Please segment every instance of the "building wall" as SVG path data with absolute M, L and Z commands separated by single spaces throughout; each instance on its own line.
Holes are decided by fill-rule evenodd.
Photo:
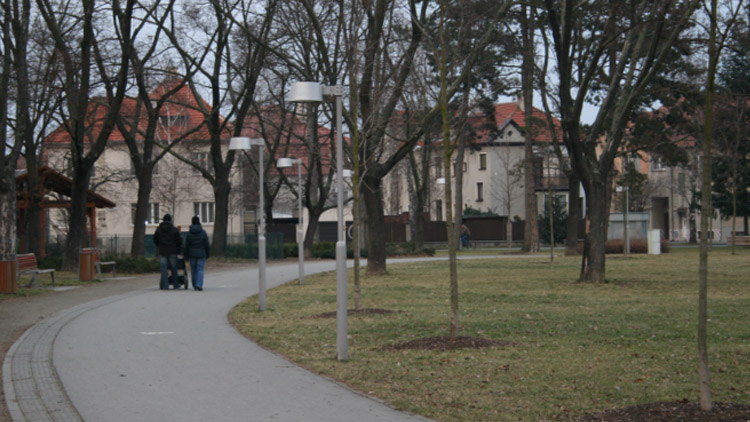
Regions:
M 126 145 L 122 142 L 111 142 L 96 163 L 91 185 L 92 190 L 117 204 L 115 208 L 97 210 L 97 236 L 101 238 L 117 237 L 130 238 L 133 233 L 132 213 L 137 199 L 138 184 L 133 173 L 130 155 Z M 165 155 L 157 165 L 158 169 L 154 175 L 150 202 L 158 205 L 158 215 L 151 218 L 146 227 L 146 234 L 153 234 L 164 214 L 172 214 L 174 225 L 181 226 L 183 231 L 187 230 L 195 213 L 194 203 L 214 204 L 213 188 L 207 180 L 195 169 L 170 155 Z M 238 195 L 240 183 L 239 172 L 234 172 L 232 178 L 233 192 L 230 196 L 228 236 L 239 236 L 242 232 Z M 47 158 L 50 166 L 66 174 L 70 164 L 65 160 L 69 155 L 68 144 L 47 145 Z M 67 214 L 61 209 L 51 209 L 50 216 L 50 236 L 65 235 L 67 226 Z M 209 235 L 213 234 L 213 222 L 204 220 L 203 225 Z M 177 151 L 189 155 L 191 151 L 178 147 Z M 198 150 L 208 152 L 207 144 Z M 211 205 L 202 208 L 210 214 Z M 213 221 L 216 218 L 214 205 Z

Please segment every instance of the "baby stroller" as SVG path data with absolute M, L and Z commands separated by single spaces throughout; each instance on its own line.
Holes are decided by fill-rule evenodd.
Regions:
M 180 254 L 177 257 L 177 268 L 178 282 L 178 286 L 182 285 L 187 291 L 188 287 L 188 279 L 187 268 L 184 256 Z

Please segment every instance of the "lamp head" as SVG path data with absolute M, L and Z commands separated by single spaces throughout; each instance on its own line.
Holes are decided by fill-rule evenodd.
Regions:
M 280 168 L 287 168 L 292 167 L 294 161 L 290 158 L 279 158 L 277 161 L 277 167 Z
M 291 86 L 288 97 L 288 101 L 293 102 L 322 102 L 323 98 L 322 87 L 320 83 L 307 81 L 308 82 L 295 82 L 291 84 Z
M 230 139 L 229 150 L 247 150 L 251 148 L 252 143 L 250 137 L 233 137 Z

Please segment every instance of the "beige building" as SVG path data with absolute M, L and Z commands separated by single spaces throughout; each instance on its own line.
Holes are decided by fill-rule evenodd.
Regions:
M 525 154 L 523 128 L 525 124 L 524 112 L 520 102 L 495 104 L 494 119 L 498 128 L 491 132 L 480 129 L 474 139 L 467 142 L 462 165 L 457 165 L 454 151 L 451 174 L 455 184 L 455 171 L 463 171 L 462 195 L 462 209 L 472 208 L 481 211 L 487 211 L 514 219 L 525 220 L 523 164 Z M 535 107 L 532 114 L 539 124 L 534 124 L 534 134 L 535 175 L 537 190 L 538 215 L 543 212 L 548 184 L 552 189 L 553 195 L 562 196 L 567 204 L 568 190 L 567 179 L 562 172 L 556 155 L 551 148 L 552 136 L 542 122 L 546 122 L 545 114 Z M 407 212 L 415 212 L 410 207 L 413 184 L 410 178 L 410 164 L 404 159 L 384 180 L 385 215 L 397 215 Z M 442 142 L 434 142 L 429 160 L 430 172 L 428 209 L 431 221 L 441 221 L 446 217 Z M 470 118 L 471 125 L 478 128 L 492 119 L 483 115 L 476 115 Z
M 110 135 L 106 148 L 96 163 L 91 177 L 91 189 L 116 203 L 115 208 L 98 211 L 96 224 L 100 247 L 125 252 L 130 251 L 138 186 L 129 150 L 122 133 L 116 129 Z M 214 197 L 213 188 L 197 169 L 167 153 L 157 164 L 153 176 L 153 188 L 150 196 L 149 213 L 146 223 L 146 235 L 153 234 L 164 214 L 172 214 L 174 224 L 187 231 L 193 216 L 199 216 L 206 231 L 211 237 L 215 218 Z M 161 110 L 155 135 L 157 142 L 164 144 L 180 139 L 173 148 L 174 152 L 210 171 L 209 136 L 204 124 L 204 117 L 197 104 L 203 100 L 194 96 L 185 84 L 169 97 L 170 100 Z M 49 166 L 68 175 L 72 167 L 70 160 L 70 136 L 62 125 L 44 141 L 44 157 Z M 67 233 L 67 216 L 65 210 L 50 210 L 48 218 L 50 238 Z M 242 233 L 241 214 L 237 193 L 230 200 L 230 208 L 228 232 L 229 238 Z M 171 79 L 164 82 L 152 92 L 152 98 L 156 98 L 180 84 L 180 80 Z M 137 99 L 127 98 L 123 104 L 121 114 L 129 116 L 136 116 Z M 136 137 L 140 149 L 143 145 L 143 133 L 146 123 L 143 117 L 138 121 L 139 127 Z M 239 171 L 232 176 L 233 184 L 240 185 Z M 228 135 L 226 141 L 222 140 L 222 153 L 226 153 L 229 141 Z M 92 131 L 96 136 L 97 127 L 94 123 Z M 154 154 L 161 153 L 161 149 L 156 147 Z

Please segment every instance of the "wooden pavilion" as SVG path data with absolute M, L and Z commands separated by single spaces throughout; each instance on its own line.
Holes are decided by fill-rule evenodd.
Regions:
M 41 232 L 45 233 L 46 219 L 45 210 L 49 208 L 69 208 L 71 204 L 70 199 L 59 199 L 62 198 L 70 198 L 72 190 L 72 180 L 64 175 L 47 166 L 43 166 L 38 169 L 39 187 L 40 191 L 38 195 L 42 200 L 40 204 L 40 224 Z M 30 193 L 28 187 L 28 174 L 25 173 L 16 177 L 18 219 L 19 249 L 20 253 L 27 253 L 27 246 L 25 228 L 25 216 L 30 204 Z M 90 237 L 90 247 L 96 247 L 96 208 L 115 208 L 115 203 L 88 189 L 86 203 L 86 214 L 88 218 L 88 230 Z M 40 257 L 45 257 L 45 241 L 40 243 Z M 58 198 L 51 194 L 56 192 Z

